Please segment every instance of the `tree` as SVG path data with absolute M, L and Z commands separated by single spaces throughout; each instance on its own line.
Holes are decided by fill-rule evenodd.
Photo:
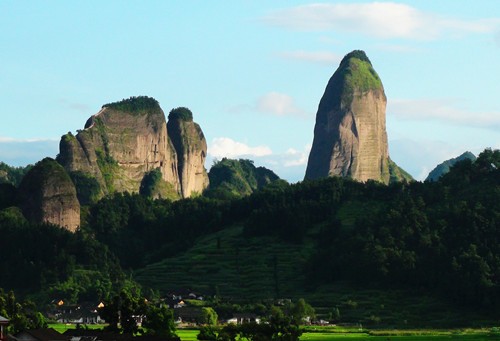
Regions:
M 202 323 L 207 325 L 211 325 L 212 326 L 217 325 L 218 317 L 218 316 L 214 309 L 210 307 L 202 307 Z
M 104 329 L 114 332 L 121 332 L 129 334 L 136 334 L 139 330 L 134 316 L 143 315 L 145 311 L 145 301 L 138 295 L 128 291 L 122 290 L 119 295 L 114 296 L 111 301 L 106 302 L 103 308 L 100 309 L 100 315 L 109 325 Z
M 143 325 L 147 330 L 147 334 L 156 336 L 169 338 L 175 336 L 176 336 L 174 318 L 173 311 L 166 306 L 163 305 L 159 306 L 149 305 L 147 309 L 146 315 L 146 319 Z
M 28 301 L 18 302 L 13 291 L 11 291 L 6 295 L 0 287 L 0 314 L 10 320 L 10 324 L 7 332 L 14 334 L 27 329 L 33 329 L 44 328 L 47 326 L 45 319 L 41 313 L 37 311 L 34 302 Z
M 301 298 L 293 305 L 292 310 L 292 316 L 295 320 L 297 324 L 300 324 L 304 322 L 310 322 L 311 319 L 315 317 L 315 312 L 314 308 L 310 305 L 302 298 Z
M 198 336 L 197 334 L 197 339 L 200 340 L 214 341 L 218 339 L 218 337 L 213 327 L 209 326 L 202 326 L 200 329 Z

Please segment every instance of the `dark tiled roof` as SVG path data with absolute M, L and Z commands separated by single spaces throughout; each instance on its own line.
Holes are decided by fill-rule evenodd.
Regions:
M 6 323 L 10 321 L 6 318 L 2 316 L 0 316 L 0 323 Z
M 27 330 L 19 334 L 26 333 L 30 335 L 34 338 L 41 341 L 68 341 L 69 339 L 68 337 L 63 335 L 55 330 L 51 328 L 47 328 L 43 329 L 39 329 Z

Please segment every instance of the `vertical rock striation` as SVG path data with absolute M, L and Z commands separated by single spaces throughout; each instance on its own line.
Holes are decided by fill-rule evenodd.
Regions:
M 104 105 L 101 110 L 87 121 L 84 129 L 74 136 L 70 133 L 63 136 L 60 143 L 60 152 L 58 159 L 76 183 L 75 179 L 90 178 L 99 184 L 97 191 L 92 197 L 99 198 L 106 194 L 116 192 L 139 192 L 147 175 L 150 177 L 153 171 L 159 170 L 161 174 L 161 183 L 156 179 L 156 188 L 162 190 L 154 192 L 155 197 L 171 198 L 176 197 L 187 197 L 194 191 L 202 191 L 208 184 L 191 185 L 197 174 L 206 174 L 204 167 L 204 156 L 206 152 L 206 143 L 200 128 L 192 121 L 180 130 L 180 141 L 188 140 L 188 144 L 181 144 L 182 149 L 177 150 L 169 135 L 164 113 L 155 99 L 142 96 Z M 198 149 L 203 150 L 203 158 L 184 160 Z M 178 156 L 182 165 L 189 165 L 186 170 L 178 164 Z M 198 133 L 195 140 L 193 130 L 194 128 Z M 189 183 L 183 191 L 183 182 Z M 84 188 L 79 187 L 79 197 Z
M 372 179 L 388 184 L 391 179 L 391 163 L 389 158 L 385 116 L 386 104 L 386 98 L 381 80 L 373 68 L 371 62 L 363 51 L 356 50 L 346 55 L 342 60 L 338 68 L 329 81 L 317 111 L 313 143 L 308 162 L 305 179 L 313 179 L 330 176 L 339 176 L 348 177 L 361 181 Z
M 54 160 L 49 158 L 45 158 L 34 166 L 25 176 L 20 184 L 19 193 L 19 197 L 20 205 L 24 215 L 29 221 L 38 223 L 47 222 L 61 226 L 71 231 L 75 231 L 80 224 L 80 205 L 76 195 L 75 186 L 66 172 L 63 167 Z
M 178 172 L 180 179 L 180 183 L 181 193 L 183 197 L 188 197 L 195 193 L 201 194 L 204 189 L 208 187 L 209 181 L 208 175 L 204 166 L 207 150 L 207 144 L 202 131 L 199 125 L 193 121 L 192 113 L 189 109 L 181 107 L 172 110 L 168 116 L 167 130 L 177 154 L 178 160 Z

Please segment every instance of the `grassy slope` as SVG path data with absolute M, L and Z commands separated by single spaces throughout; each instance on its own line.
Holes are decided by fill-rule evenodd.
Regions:
M 333 307 L 338 307 L 341 315 L 340 321 L 346 323 L 359 323 L 373 327 L 432 327 L 471 326 L 473 320 L 475 326 L 493 325 L 491 321 L 483 321 L 479 314 L 452 306 L 435 297 L 430 297 L 415 291 L 405 290 L 381 290 L 367 278 L 366 283 L 354 287 L 351 283 L 339 282 L 312 288 L 307 282 L 303 266 L 314 249 L 314 243 L 306 241 L 302 244 L 290 244 L 271 237 L 247 238 L 242 236 L 242 226 L 235 226 L 197 240 L 194 247 L 182 254 L 147 266 L 136 272 L 136 278 L 141 284 L 157 289 L 164 294 L 177 289 L 190 289 L 206 295 L 217 295 L 236 301 L 261 300 L 279 298 L 297 299 L 303 297 L 315 307 L 319 317 L 327 318 Z M 349 228 L 353 226 L 355 217 L 362 211 L 366 214 L 378 208 L 381 203 L 366 201 L 361 206 L 359 202 L 346 202 L 337 213 L 344 227 Z M 312 227 L 308 233 L 315 234 L 320 227 Z
M 291 297 L 306 279 L 294 270 L 301 267 L 311 249 L 306 246 L 281 243 L 272 237 L 252 238 L 245 238 L 241 237 L 242 227 L 236 226 L 199 239 L 194 247 L 182 255 L 164 260 L 161 262 L 149 265 L 136 273 L 136 277 L 139 282 L 164 292 L 182 288 L 187 288 L 207 294 L 213 294 L 217 292 L 224 297 L 231 297 L 245 299 L 266 299 L 278 296 Z

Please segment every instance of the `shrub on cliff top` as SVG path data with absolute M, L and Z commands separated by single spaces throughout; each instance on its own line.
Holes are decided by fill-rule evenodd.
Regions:
M 116 102 L 110 103 L 103 105 L 103 108 L 108 108 L 123 111 L 134 113 L 138 113 L 146 111 L 150 111 L 159 108 L 159 104 L 158 101 L 151 97 L 145 96 L 131 96 L 133 97 Z
M 353 50 L 353 51 L 344 56 L 340 64 L 342 65 L 342 64 L 346 62 L 350 59 L 352 58 L 356 58 L 362 61 L 368 62 L 371 66 L 371 62 L 364 51 L 362 50 Z
M 168 117 L 169 120 L 173 120 L 178 119 L 186 121 L 192 121 L 193 119 L 193 115 L 189 108 L 183 107 L 179 107 L 171 110 Z

